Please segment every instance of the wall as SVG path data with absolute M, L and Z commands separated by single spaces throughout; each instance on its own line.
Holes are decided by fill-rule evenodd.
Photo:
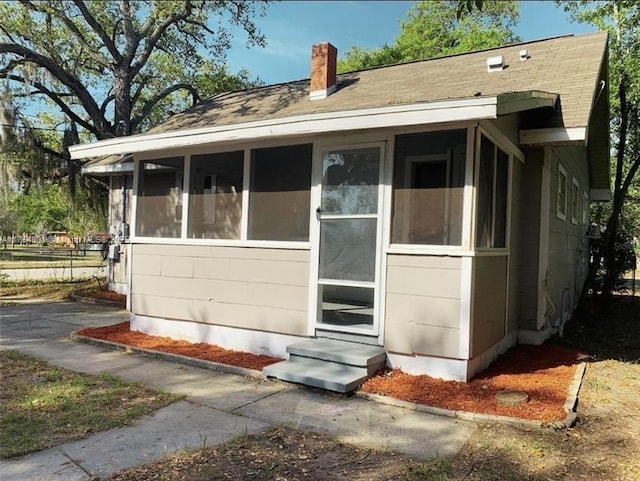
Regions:
M 511 212 L 510 251 L 509 274 L 508 333 L 518 328 L 535 329 L 537 312 L 538 290 L 539 253 L 540 243 L 540 213 L 542 170 L 544 155 L 542 149 L 525 151 L 525 163 L 514 160 L 513 166 Z
M 190 320 L 203 323 L 295 335 L 306 335 L 308 322 L 309 250 L 293 250 L 211 246 L 149 245 L 134 244 L 132 255 L 132 313 L 140 315 L 181 320 Z
M 476 357 L 501 340 L 505 335 L 506 306 L 507 294 L 507 272 L 508 256 L 483 256 L 474 258 L 474 274 L 472 312 L 472 345 L 471 356 Z
M 133 180 L 133 175 L 120 175 L 110 177 L 109 204 L 109 231 L 113 234 L 118 234 L 122 223 L 130 223 L 131 219 L 132 190 Z M 127 274 L 127 268 L 128 259 L 130 254 L 128 245 L 121 243 L 120 250 L 120 257 L 118 261 L 110 260 L 107 272 L 107 276 L 110 289 L 120 293 L 126 294 L 128 289 Z
M 130 222 L 131 218 L 131 208 L 132 190 L 133 178 L 131 174 L 126 176 L 111 176 L 111 186 L 109 194 L 109 226 L 117 226 L 123 222 Z M 123 199 L 125 203 L 125 214 L 123 219 Z M 123 198 L 122 192 L 123 183 L 125 187 L 125 194 Z
M 462 259 L 458 257 L 406 255 L 389 255 L 387 267 L 385 327 L 385 349 L 392 352 L 406 354 L 417 354 L 453 358 L 459 358 L 461 271 Z
M 546 313 L 548 322 L 553 326 L 563 320 L 567 320 L 579 298 L 585 276 L 588 257 L 588 244 L 584 234 L 586 227 L 582 222 L 582 203 L 583 193 L 588 190 L 588 168 L 584 147 L 565 147 L 554 147 L 550 149 L 550 170 L 549 241 L 546 286 L 548 297 Z M 567 173 L 567 210 L 566 221 L 556 216 L 558 167 L 560 162 Z M 571 191 L 573 187 L 572 180 L 575 176 L 580 186 L 578 215 L 577 224 L 571 221 Z

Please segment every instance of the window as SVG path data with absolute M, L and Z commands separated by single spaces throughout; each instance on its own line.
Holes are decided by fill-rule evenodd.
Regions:
M 589 217 L 590 206 L 589 202 L 589 198 L 587 192 L 583 192 L 583 197 L 582 218 L 582 223 L 584 226 L 588 225 L 590 220 Z
M 506 247 L 508 188 L 509 156 L 486 137 L 482 134 L 481 139 L 479 165 L 479 173 L 477 189 L 477 208 L 476 247 L 487 247 L 502 248 Z
M 140 236 L 153 237 L 180 238 L 181 234 L 182 220 L 182 202 L 184 159 L 180 157 L 173 157 L 141 162 L 140 166 L 137 201 L 136 224 L 136 235 Z
M 563 165 L 558 164 L 557 192 L 556 214 L 558 218 L 562 220 L 566 220 L 567 196 L 567 175 L 566 170 L 561 166 Z
M 461 245 L 463 198 L 465 170 L 467 130 L 459 130 L 400 135 L 396 137 L 393 182 L 392 243 L 400 244 L 449 245 Z
M 579 217 L 579 199 L 580 189 L 578 181 L 574 177 L 572 180 L 571 203 L 571 222 L 577 225 Z
M 250 240 L 309 241 L 309 222 L 312 149 L 311 143 L 303 145 L 257 149 L 252 151 L 248 233 Z
M 188 236 L 192 238 L 215 239 L 240 239 L 241 227 L 244 151 L 222 153 L 191 156 L 190 172 Z

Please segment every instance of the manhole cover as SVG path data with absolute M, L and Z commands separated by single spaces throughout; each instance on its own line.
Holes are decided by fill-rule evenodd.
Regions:
M 516 406 L 525 403 L 530 398 L 526 392 L 515 390 L 504 390 L 499 392 L 495 396 L 496 400 L 499 404 L 511 406 Z

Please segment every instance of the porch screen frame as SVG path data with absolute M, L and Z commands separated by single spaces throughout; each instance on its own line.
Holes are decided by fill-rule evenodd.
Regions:
M 511 215 L 513 163 L 518 157 L 505 143 L 500 141 L 492 132 L 482 126 L 476 128 L 475 139 L 475 144 L 473 156 L 474 160 L 473 179 L 474 192 L 473 199 L 473 220 L 471 224 L 471 247 L 476 255 L 508 255 L 510 251 Z M 486 137 L 488 140 L 494 144 L 494 174 L 492 180 L 493 184 L 492 203 L 492 210 L 496 200 L 496 182 L 497 176 L 495 170 L 497 166 L 497 148 L 507 155 L 507 184 L 506 189 L 505 236 L 504 247 L 495 247 L 477 246 L 477 229 L 478 199 L 477 190 L 479 185 L 480 167 L 480 149 L 482 136 Z M 491 228 L 491 238 L 494 239 L 495 235 L 495 218 L 493 218 Z
M 310 240 L 253 240 L 249 238 L 249 220 L 251 161 L 253 151 L 265 148 L 296 146 L 304 144 L 311 144 L 311 157 L 310 161 L 312 164 L 317 142 L 309 138 L 295 138 L 264 141 L 259 143 L 232 144 L 220 146 L 199 146 L 188 149 L 175 149 L 158 152 L 146 152 L 138 154 L 134 157 L 133 187 L 131 225 L 131 241 L 136 243 L 151 244 L 203 245 L 212 246 L 270 248 L 300 250 L 308 250 L 312 247 Z M 242 196 L 242 206 L 240 224 L 240 238 L 236 239 L 218 238 L 191 238 L 188 234 L 188 224 L 190 201 L 190 193 L 188 189 L 183 189 L 182 198 L 182 227 L 179 237 L 151 237 L 139 235 L 136 228 L 137 222 L 140 170 L 142 163 L 169 157 L 180 157 L 184 158 L 183 181 L 185 186 L 190 186 L 191 157 L 195 155 L 229 153 L 243 151 L 244 153 Z M 311 184 L 308 191 L 311 197 Z

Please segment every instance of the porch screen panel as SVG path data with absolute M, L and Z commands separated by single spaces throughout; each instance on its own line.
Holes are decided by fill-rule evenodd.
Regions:
M 373 282 L 375 279 L 376 239 L 377 219 L 333 219 L 324 221 L 321 232 L 321 242 L 319 271 L 320 278 L 339 280 Z
M 482 135 L 480 149 L 479 172 L 477 195 L 477 219 L 476 242 L 477 247 L 492 247 L 493 204 L 494 184 L 493 185 L 494 173 L 495 145 Z
M 182 200 L 184 169 L 184 157 L 173 157 L 141 162 L 140 166 L 137 201 L 136 222 L 136 235 L 147 237 L 179 238 L 181 234 L 182 218 Z
M 402 135 L 396 136 L 393 181 L 392 243 L 399 244 L 449 245 L 461 245 L 463 201 L 466 154 L 466 145 L 467 133 L 465 129 Z
M 217 239 L 240 239 L 242 207 L 243 173 L 244 155 L 243 151 L 231 152 L 191 156 L 188 234 L 190 238 Z
M 309 241 L 309 224 L 310 194 L 312 162 L 312 144 L 297 145 L 252 150 L 248 234 L 250 240 Z
M 496 187 L 495 224 L 494 247 L 506 247 L 507 215 L 508 176 L 509 162 L 509 158 L 507 154 L 499 148 L 497 148 L 496 165 Z
M 476 246 L 487 248 L 506 248 L 507 224 L 507 217 L 509 165 L 509 155 L 484 136 L 481 137 L 477 199 Z

